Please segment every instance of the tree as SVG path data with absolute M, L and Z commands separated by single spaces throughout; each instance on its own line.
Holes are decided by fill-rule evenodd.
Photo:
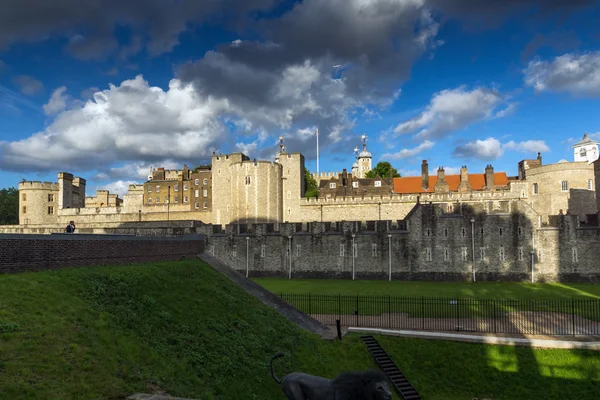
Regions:
M 200 165 L 196 167 L 191 171 L 194 173 L 200 172 L 199 171 L 200 169 L 204 169 L 206 168 L 210 169 L 212 168 L 211 164 L 206 164 L 208 165 Z
M 381 161 L 375 167 L 375 168 L 368 172 L 365 176 L 367 178 L 374 178 L 378 176 L 382 178 L 388 178 L 390 175 L 390 169 L 391 169 L 393 177 L 399 177 L 401 176 L 396 169 L 392 167 L 390 163 L 385 161 Z
M 0 189 L 0 225 L 14 225 L 19 223 L 19 194 L 18 189 L 13 187 L 6 189 Z
M 308 169 L 305 166 L 304 171 L 305 187 L 305 191 L 304 196 L 307 197 L 318 197 L 318 188 L 316 180 L 314 178 Z

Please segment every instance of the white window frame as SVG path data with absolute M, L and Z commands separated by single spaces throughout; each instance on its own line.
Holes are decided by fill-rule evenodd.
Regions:
M 207 189 L 203 189 L 203 196 L 204 198 L 208 197 L 208 193 Z
M 198 198 L 199 196 L 199 191 L 197 188 L 195 191 L 195 197 Z
M 329 187 L 331 189 L 335 189 L 336 187 L 336 183 L 334 182 L 330 182 Z
M 195 205 L 195 209 L 199 209 L 199 202 L 195 202 L 194 207 Z
M 177 204 L 179 203 L 179 196 L 174 196 L 174 203 Z
M 152 187 L 150 184 L 148 187 L 148 193 L 151 193 L 152 191 Z
M 152 199 L 150 196 L 148 199 L 148 204 L 152 204 Z
M 198 186 L 199 184 L 199 178 L 195 178 L 194 183 L 194 185 Z
M 593 187 L 593 181 L 592 179 L 588 179 L 588 190 L 594 190 Z
M 539 193 L 539 184 L 537 183 L 533 183 L 532 187 L 533 189 L 533 195 L 538 195 Z
M 183 203 L 188 203 L 188 196 L 184 196 L 183 199 Z
M 462 247 L 461 252 L 462 261 L 468 261 L 468 248 L 466 247 Z
M 186 191 L 188 190 L 188 185 L 186 184 L 183 185 L 183 190 Z
M 352 187 L 354 188 L 358 188 L 359 186 L 359 182 L 357 181 L 353 181 L 352 183 Z
M 160 192 L 160 185 L 156 185 L 156 191 L 157 193 Z
M 205 178 L 203 180 L 203 184 L 205 187 L 208 183 L 208 180 L 209 179 Z
M 561 187 L 561 191 L 564 192 L 568 192 L 569 190 L 568 185 L 568 181 L 566 180 L 562 180 L 564 181 L 560 181 Z
M 180 185 L 176 184 L 174 186 L 174 191 L 177 192 L 179 191 L 179 186 Z
M 374 182 L 374 186 L 377 187 L 381 187 L 382 185 L 381 186 L 382 182 L 379 180 L 378 180 Z
M 203 203 L 203 207 L 204 209 L 208 208 L 207 203 L 207 201 L 204 201 Z
M 157 196 L 156 199 L 156 204 L 159 204 L 160 202 L 160 197 Z

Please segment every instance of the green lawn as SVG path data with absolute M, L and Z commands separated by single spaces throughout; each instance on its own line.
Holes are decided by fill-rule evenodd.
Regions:
M 175 396 L 212 400 L 219 393 L 223 399 L 284 399 L 283 393 L 270 376 L 268 366 L 270 356 L 281 349 L 288 355 L 277 361 L 277 374 L 282 375 L 295 369 L 332 378 L 342 370 L 365 369 L 373 366 L 373 360 L 355 334 L 339 342 L 327 342 L 302 331 L 197 259 L 117 267 L 98 267 L 0 276 L 0 399 L 122 399 L 134 392 L 155 392 L 163 390 Z M 595 399 L 600 378 L 600 353 L 581 351 L 557 351 L 377 337 L 426 399 L 455 400 L 487 396 L 496 399 L 570 399 L 576 392 L 578 399 Z
M 253 280 L 270 291 L 277 294 L 283 293 L 304 294 L 312 293 L 352 295 L 376 295 L 410 297 L 466 297 L 508 299 L 545 299 L 600 298 L 600 285 L 592 284 L 579 284 L 549 283 L 545 284 L 482 282 L 470 283 L 440 282 L 365 280 L 301 279 L 255 278 Z

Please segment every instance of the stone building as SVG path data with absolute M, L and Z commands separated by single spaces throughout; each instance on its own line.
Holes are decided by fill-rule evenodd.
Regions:
M 599 142 L 590 139 L 587 133 L 585 133 L 581 141 L 575 144 L 571 147 L 574 149 L 574 162 L 584 162 L 591 163 L 597 160 L 599 156 L 598 150 L 598 146 Z
M 318 197 L 327 199 L 333 197 L 354 197 L 386 195 L 390 196 L 393 192 L 393 179 L 388 177 L 364 178 L 359 178 L 348 172 L 344 169 L 342 173 L 331 177 L 330 179 L 323 179 L 319 182 L 318 193 Z

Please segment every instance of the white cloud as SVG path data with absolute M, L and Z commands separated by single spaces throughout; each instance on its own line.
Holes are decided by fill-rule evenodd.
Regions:
M 112 182 L 104 185 L 98 186 L 98 189 L 108 190 L 109 193 L 116 194 L 121 198 L 128 193 L 128 189 L 130 184 L 138 184 L 141 182 L 119 180 L 119 181 Z M 92 196 L 95 194 L 91 194 Z
M 524 79 L 526 84 L 532 87 L 539 92 L 545 91 L 560 92 L 566 92 L 578 96 L 587 96 L 596 97 L 600 96 L 600 51 L 579 54 L 569 53 L 557 57 L 551 61 L 542 61 L 538 59 L 530 62 L 524 72 Z
M 380 156 L 382 160 L 392 159 L 396 160 L 410 158 L 415 156 L 426 150 L 433 148 L 434 142 L 426 140 L 415 148 L 407 149 L 403 149 L 395 153 L 387 153 Z
M 495 138 L 490 137 L 483 140 L 475 140 L 462 145 L 457 146 L 454 150 L 453 155 L 463 158 L 473 158 L 483 160 L 494 160 L 499 158 L 504 154 L 506 150 L 512 150 L 526 153 L 549 152 L 549 148 L 543 140 L 531 140 L 519 142 L 510 141 L 503 144 Z
M 227 136 L 227 131 L 218 117 L 229 107 L 228 102 L 200 96 L 190 85 L 185 85 L 176 79 L 171 80 L 167 91 L 149 85 L 140 75 L 134 79 L 123 81 L 120 86 L 110 85 L 109 89 L 94 94 L 94 98 L 79 107 L 59 113 L 51 125 L 44 130 L 24 139 L 14 142 L 0 141 L 0 164 L 4 169 L 27 170 L 34 168 L 40 170 L 106 168 L 114 162 L 141 161 L 196 159 L 210 155 Z
M 514 110 L 515 105 L 507 102 L 506 98 L 496 90 L 481 87 L 468 91 L 463 85 L 455 89 L 447 89 L 434 94 L 428 106 L 417 116 L 396 126 L 395 131 L 396 135 L 412 133 L 418 130 L 415 138 L 424 139 L 439 138 L 453 131 L 465 128 L 469 125 L 486 119 L 503 117 Z
M 43 105 L 43 109 L 46 115 L 53 115 L 63 111 L 67 108 L 67 104 L 69 100 L 69 97 L 66 93 L 67 89 L 64 85 L 54 90 L 47 104 Z
M 460 174 L 460 167 L 449 167 L 445 166 L 444 169 L 445 174 L 448 175 L 455 175 Z

